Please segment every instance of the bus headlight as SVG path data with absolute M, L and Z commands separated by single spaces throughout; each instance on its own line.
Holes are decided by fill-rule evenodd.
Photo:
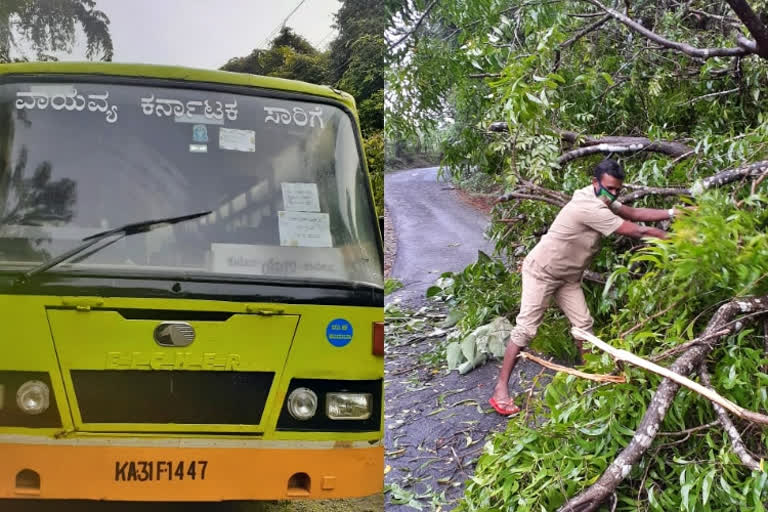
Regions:
M 368 393 L 328 393 L 326 396 L 326 413 L 329 418 L 335 420 L 364 420 L 370 418 L 372 411 L 372 394 Z
M 296 389 L 289 394 L 287 401 L 287 408 L 292 417 L 298 420 L 307 420 L 313 417 L 317 410 L 318 399 L 316 394 L 311 389 L 301 387 Z
M 41 414 L 47 410 L 50 404 L 50 392 L 48 387 L 45 383 L 36 380 L 26 382 L 19 387 L 16 394 L 16 399 L 18 407 L 24 412 L 31 415 Z

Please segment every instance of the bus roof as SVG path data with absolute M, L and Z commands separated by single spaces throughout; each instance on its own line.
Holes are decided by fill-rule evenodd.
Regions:
M 105 62 L 25 62 L 21 63 L 0 64 L 0 75 L 31 74 L 72 74 L 139 77 L 238 85 L 304 93 L 334 99 L 343 103 L 355 112 L 355 101 L 351 95 L 333 88 L 299 81 L 250 74 L 161 65 L 111 63 Z

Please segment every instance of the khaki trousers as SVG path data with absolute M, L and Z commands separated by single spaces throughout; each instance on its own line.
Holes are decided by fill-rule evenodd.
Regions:
M 510 340 L 519 347 L 526 347 L 534 337 L 553 296 L 557 304 L 573 326 L 592 332 L 593 320 L 586 303 L 580 281 L 572 282 L 553 278 L 534 262 L 526 258 L 523 263 L 522 270 L 522 291 L 520 311 L 516 319 L 516 324 L 510 334 Z

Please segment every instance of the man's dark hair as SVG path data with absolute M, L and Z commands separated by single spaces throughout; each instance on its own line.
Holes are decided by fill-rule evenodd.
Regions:
M 625 177 L 624 172 L 619 163 L 611 159 L 603 159 L 594 169 L 594 177 L 599 181 L 605 173 L 623 181 Z

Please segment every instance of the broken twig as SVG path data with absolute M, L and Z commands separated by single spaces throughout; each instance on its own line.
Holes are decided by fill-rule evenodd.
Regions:
M 625 383 L 626 381 L 625 377 L 621 376 L 594 374 L 587 373 L 564 366 L 556 364 L 538 357 L 526 352 L 520 352 L 518 356 L 535 362 L 540 365 L 553 370 L 597 382 L 606 383 Z

